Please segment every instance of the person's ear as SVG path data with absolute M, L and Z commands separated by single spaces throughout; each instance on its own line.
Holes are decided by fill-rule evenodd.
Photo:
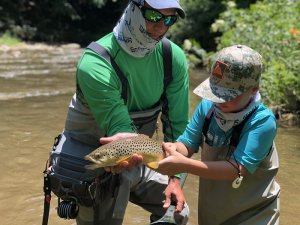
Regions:
M 251 89 L 251 94 L 255 95 L 259 89 L 259 85 L 256 86 Z

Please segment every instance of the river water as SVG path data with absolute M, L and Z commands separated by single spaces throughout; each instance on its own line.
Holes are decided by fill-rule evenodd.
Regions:
M 0 47 L 0 170 L 0 204 L 1 220 L 0 225 L 18 225 L 22 224 L 31 225 L 41 224 L 43 211 L 43 181 L 42 172 L 45 167 L 45 163 L 52 145 L 54 137 L 63 129 L 68 105 L 75 88 L 75 71 L 76 63 L 83 50 L 73 45 L 57 47 L 36 46 L 32 48 L 9 49 L 4 47 Z M 275 141 L 279 152 L 280 160 L 280 170 L 277 178 L 282 188 L 281 195 L 281 225 L 292 225 L 299 224 L 300 198 L 299 191 L 300 181 L 299 177 L 300 167 L 300 127 L 286 127 L 280 126 Z M 184 189 L 191 211 L 189 225 L 197 225 L 197 200 L 198 178 L 189 174 Z M 126 214 L 124 225 L 140 225 L 148 223 L 148 213 L 129 203 Z M 74 220 L 62 220 L 56 214 L 57 199 L 53 196 L 51 203 L 49 225 L 66 225 L 73 224 Z M 206 75 L 206 71 L 195 71 L 190 74 L 191 91 Z M 195 108 L 200 99 L 191 93 L 191 112 Z

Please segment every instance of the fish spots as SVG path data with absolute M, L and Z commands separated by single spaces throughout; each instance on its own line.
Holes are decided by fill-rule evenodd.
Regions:
M 158 161 L 164 158 L 164 152 L 162 149 L 161 143 L 156 142 L 147 136 L 142 134 L 132 137 L 125 138 L 114 141 L 99 147 L 85 157 L 85 159 L 90 161 L 96 164 L 89 168 L 94 168 L 102 167 L 113 166 L 125 160 L 127 160 L 135 153 L 139 154 L 143 156 L 143 163 L 147 166 L 151 168 L 157 168 Z

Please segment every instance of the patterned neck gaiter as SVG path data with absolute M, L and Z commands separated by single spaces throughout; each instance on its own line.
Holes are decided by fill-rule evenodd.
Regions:
M 250 113 L 258 107 L 258 106 L 261 102 L 261 96 L 259 92 L 257 92 L 255 96 L 254 95 L 251 101 L 247 107 L 241 111 L 236 113 L 226 113 L 222 112 L 219 108 L 215 107 L 215 116 L 217 123 L 221 129 L 225 132 L 226 132 L 234 126 L 235 126 L 242 122 L 246 117 Z
M 146 29 L 145 20 L 142 15 L 141 10 L 134 4 L 131 1 L 124 12 L 122 16 L 113 30 L 114 35 L 122 48 L 129 54 L 135 57 L 143 57 L 151 53 L 156 46 L 160 40 L 154 40 L 147 34 Z

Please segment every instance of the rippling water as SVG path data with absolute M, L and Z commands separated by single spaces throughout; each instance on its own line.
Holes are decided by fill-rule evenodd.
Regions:
M 80 53 L 82 52 L 82 49 L 73 45 L 67 45 L 62 47 L 52 47 L 38 46 L 33 49 L 8 49 L 0 51 L 0 77 L 1 81 L 0 86 L 0 100 L 4 100 L 19 99 L 28 97 L 51 96 L 71 93 L 74 89 L 73 85 L 72 85 L 76 62 Z
M 52 145 L 53 139 L 63 128 L 68 105 L 75 88 L 75 69 L 82 50 L 74 45 L 69 45 L 58 47 L 52 47 L 38 46 L 30 49 L 24 48 L 12 50 L 0 47 L 0 157 L 0 172 L 0 202 L 1 220 L 0 225 L 17 225 L 24 224 L 28 225 L 41 224 L 43 209 L 43 195 L 42 172 L 45 166 L 45 162 Z M 299 137 L 300 131 L 299 127 L 280 127 L 276 141 L 279 152 L 281 165 L 278 178 L 282 188 L 281 199 L 281 224 L 288 225 L 296 225 L 300 220 L 298 215 L 300 207 L 299 203 L 300 199 L 299 195 L 300 141 Z M 197 225 L 197 198 L 198 180 L 195 176 L 189 175 L 184 189 L 191 211 L 189 225 Z M 127 210 L 124 225 L 140 225 L 148 223 L 148 214 L 140 208 L 130 204 Z M 75 221 L 66 221 L 57 217 L 55 209 L 58 200 L 53 196 L 50 214 L 49 225 L 73 224 Z M 205 71 L 198 71 L 190 74 L 191 91 L 205 76 Z M 191 112 L 195 107 L 200 99 L 191 93 Z

